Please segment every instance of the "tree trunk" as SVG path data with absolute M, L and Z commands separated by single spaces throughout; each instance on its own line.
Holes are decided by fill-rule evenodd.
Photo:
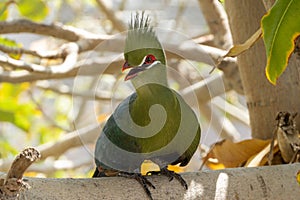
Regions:
M 174 180 L 169 182 L 168 178 L 163 176 L 157 176 L 149 177 L 149 179 L 156 187 L 156 189 L 150 189 L 152 193 L 153 199 L 182 199 L 189 200 L 200 199 L 204 200 L 217 199 L 223 200 L 224 199 L 297 199 L 300 195 L 299 184 L 297 183 L 296 176 L 300 168 L 300 164 L 272 166 L 270 167 L 244 168 L 238 168 L 210 171 L 206 171 L 195 173 L 187 173 L 183 174 L 183 178 L 187 181 L 189 189 L 185 191 L 178 181 Z M 148 199 L 145 193 L 137 181 L 119 177 L 110 177 L 112 178 L 78 179 L 57 179 L 35 178 L 28 178 L 26 182 L 32 187 L 28 190 L 21 192 L 18 199 L 22 200 L 29 199 L 36 199 L 51 200 L 55 199 L 66 200 L 73 199 L 88 200 L 101 199 L 105 200 L 110 199 Z
M 265 75 L 266 58 L 265 47 L 261 38 L 252 48 L 238 56 L 238 64 L 245 95 L 247 100 L 247 104 L 249 111 L 251 128 L 253 137 L 263 139 L 271 138 L 275 126 L 274 122 L 277 112 L 282 111 L 296 112 L 300 109 L 299 93 L 300 95 L 299 76 L 299 71 L 298 71 L 300 64 L 299 59 L 299 55 L 295 54 L 292 55 L 288 66 L 285 72 L 278 80 L 276 86 L 272 85 L 267 79 Z M 260 0 L 226 0 L 225 5 L 229 20 L 234 44 L 242 43 L 248 39 L 260 26 L 261 17 L 266 13 L 263 2 Z M 299 116 L 296 120 L 300 126 L 300 119 Z

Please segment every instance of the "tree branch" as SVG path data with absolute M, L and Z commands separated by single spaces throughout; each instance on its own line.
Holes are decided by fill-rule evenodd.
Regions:
M 8 54 L 28 54 L 37 57 L 46 59 L 63 58 L 66 56 L 63 51 L 59 50 L 60 51 L 53 51 L 43 52 L 32 50 L 22 48 L 18 48 L 10 47 L 3 45 L 0 44 L 0 51 L 1 51 Z
M 148 178 L 156 187 L 156 189 L 151 189 L 153 199 L 187 199 L 185 200 L 200 199 L 206 200 L 213 199 L 282 199 L 292 198 L 297 199 L 300 195 L 299 185 L 296 179 L 296 175 L 300 167 L 300 163 L 289 165 L 280 165 L 268 167 L 236 168 L 213 171 L 205 171 L 194 173 L 185 173 L 181 175 L 188 182 L 188 190 L 185 191 L 179 183 L 175 180 L 169 182 L 168 178 L 161 176 L 151 176 Z M 20 199 L 75 199 L 79 198 L 83 200 L 98 199 L 146 199 L 147 197 L 139 183 L 134 180 L 118 177 L 111 178 L 81 179 L 56 179 L 34 178 L 28 178 L 28 182 L 31 186 L 31 190 L 23 191 L 20 195 Z
M 225 49 L 227 49 L 232 46 L 232 39 L 227 16 L 221 3 L 217 0 L 198 0 L 198 2 L 201 8 L 203 14 L 205 18 L 211 33 L 214 35 L 214 42 L 216 46 Z
M 68 67 L 68 69 L 63 72 L 56 71 L 56 73 L 48 73 L 45 70 L 44 73 L 32 73 L 25 71 L 20 71 L 6 72 L 0 73 L 0 82 L 20 83 L 23 82 L 31 82 L 40 80 L 62 79 L 67 78 L 74 77 L 78 75 L 85 76 L 89 76 L 100 75 L 105 73 L 109 74 L 113 74 L 120 70 L 124 59 L 118 58 L 120 59 L 110 60 L 111 57 L 107 57 L 103 58 L 99 58 L 86 60 L 82 60 L 74 64 L 76 65 L 72 68 Z M 59 70 L 59 66 L 55 68 Z
M 87 91 L 83 92 L 77 92 L 76 90 L 72 90 L 69 86 L 65 85 L 54 86 L 50 86 L 48 82 L 38 82 L 37 84 L 36 82 L 36 87 L 42 90 L 48 90 L 54 92 L 58 94 L 71 96 L 75 97 L 79 97 L 91 100 L 106 101 L 110 101 L 111 99 L 111 95 L 107 93 L 101 92 L 101 94 L 99 94 L 96 92 Z
M 96 0 L 96 2 L 99 8 L 104 12 L 107 17 L 112 23 L 115 29 L 119 31 L 120 32 L 126 31 L 127 29 L 123 22 L 115 16 L 115 11 L 113 10 L 108 6 L 106 1 L 100 0 Z

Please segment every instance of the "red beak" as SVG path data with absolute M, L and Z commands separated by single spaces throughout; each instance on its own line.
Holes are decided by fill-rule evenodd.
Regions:
M 133 67 L 129 65 L 127 61 L 123 64 L 122 68 L 122 72 L 126 70 L 127 69 L 131 68 Z

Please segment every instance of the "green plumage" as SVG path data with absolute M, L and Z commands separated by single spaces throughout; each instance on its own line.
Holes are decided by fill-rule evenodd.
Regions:
M 96 143 L 95 158 L 97 169 L 94 176 L 108 176 L 108 172 L 120 172 L 139 173 L 141 164 L 145 160 L 150 160 L 159 165 L 160 169 L 165 169 L 170 164 L 183 166 L 187 165 L 199 145 L 201 129 L 196 116 L 193 111 L 178 93 L 168 87 L 166 72 L 166 65 L 165 55 L 161 45 L 153 29 L 149 24 L 149 19 L 143 15 L 141 17 L 137 15 L 130 23 L 130 27 L 125 44 L 125 49 L 124 56 L 127 63 L 131 66 L 140 65 L 145 60 L 147 55 L 152 54 L 157 60 L 150 65 L 145 63 L 139 67 L 144 67 L 139 74 L 130 80 L 137 91 L 120 103 L 106 123 L 101 134 Z M 151 197 L 150 192 L 143 186 L 148 195 Z

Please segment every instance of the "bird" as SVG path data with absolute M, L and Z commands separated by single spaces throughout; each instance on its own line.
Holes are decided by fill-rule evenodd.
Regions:
M 150 175 L 160 174 L 168 177 L 170 181 L 175 177 L 186 190 L 188 187 L 186 181 L 177 173 L 168 169 L 168 165 L 179 165 L 181 168 L 187 165 L 196 151 L 200 142 L 201 130 L 199 122 L 196 115 L 193 110 L 177 92 L 168 86 L 166 59 L 165 53 L 153 27 L 150 24 L 150 18 L 143 13 L 142 14 L 136 13 L 136 15 L 131 17 L 129 28 L 125 42 L 124 56 L 125 62 L 122 67 L 122 71 L 129 71 L 125 77 L 124 81 L 130 81 L 134 87 L 135 91 L 120 103 L 113 112 L 106 122 L 96 143 L 94 155 L 96 167 L 93 177 L 106 177 L 117 176 L 135 179 L 139 182 L 150 199 L 153 199 L 149 188 L 155 189 L 155 186 L 146 178 Z M 141 164 L 146 160 L 150 160 L 159 166 L 160 171 L 149 171 L 146 175 L 142 175 L 140 170 Z

